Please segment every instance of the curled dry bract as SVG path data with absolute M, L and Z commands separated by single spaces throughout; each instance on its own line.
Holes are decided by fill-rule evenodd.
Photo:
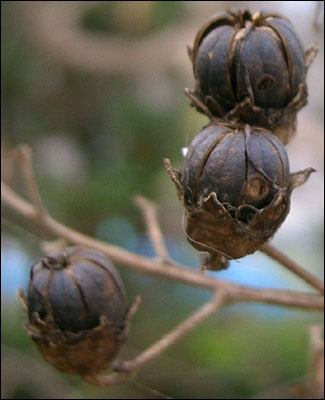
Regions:
M 308 65 L 309 53 L 304 51 L 298 36 L 289 20 L 278 13 L 268 12 L 258 12 L 252 15 L 248 10 L 234 10 L 217 14 L 201 27 L 196 36 L 191 56 L 195 76 L 197 83 L 195 91 L 187 93 L 198 110 L 204 113 L 208 112 L 210 117 L 220 118 L 232 121 L 241 121 L 270 130 L 285 144 L 293 137 L 296 127 L 296 114 L 307 102 L 306 74 Z M 314 47 L 313 53 L 317 52 Z
M 289 164 L 286 152 L 282 144 L 275 136 L 263 129 L 222 124 L 212 123 L 195 137 L 190 145 L 181 170 L 172 168 L 168 159 L 164 160 L 165 167 L 176 186 L 179 197 L 185 209 L 184 228 L 188 240 L 196 249 L 209 253 L 204 260 L 204 267 L 211 269 L 221 269 L 227 267 L 229 259 L 237 259 L 254 252 L 275 233 L 287 216 L 290 206 L 290 196 L 294 187 L 302 184 L 314 169 L 310 168 L 295 174 L 289 174 Z

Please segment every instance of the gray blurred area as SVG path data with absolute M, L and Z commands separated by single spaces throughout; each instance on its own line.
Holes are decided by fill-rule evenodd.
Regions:
M 182 209 L 173 186 L 162 166 L 162 157 L 168 157 L 176 168 L 182 164 L 182 151 L 209 120 L 191 108 L 183 90 L 194 87 L 194 79 L 186 47 L 192 45 L 197 29 L 214 13 L 232 7 L 277 11 L 288 17 L 295 27 L 305 48 L 318 41 L 319 52 L 308 72 L 309 104 L 299 112 L 297 135 L 287 147 L 292 173 L 310 166 L 318 170 L 293 194 L 290 214 L 272 240 L 282 251 L 318 276 L 323 276 L 324 200 L 324 2 L 316 1 L 225 1 L 156 2 L 146 1 L 76 1 L 1 2 L 2 79 L 1 162 L 3 179 L 21 194 L 25 194 L 19 171 L 10 151 L 20 143 L 26 143 L 33 149 L 35 170 L 44 204 L 55 219 L 84 233 L 151 257 L 154 253 L 146 236 L 143 220 L 132 199 L 139 193 L 158 203 L 162 226 L 170 252 L 177 261 L 195 269 L 199 268 L 198 253 L 187 244 L 182 227 Z M 17 287 L 27 287 L 31 262 L 42 256 L 42 246 L 37 233 L 2 206 L 2 398 L 9 398 L 243 398 L 303 398 L 305 377 L 308 373 L 308 325 L 321 322 L 320 314 L 289 310 L 263 305 L 244 304 L 223 309 L 142 370 L 133 382 L 111 389 L 95 387 L 76 377 L 61 374 L 45 363 L 24 331 L 22 325 L 23 315 L 16 299 Z M 125 282 L 130 301 L 139 293 L 144 300 L 132 324 L 129 338 L 120 355 L 124 360 L 134 357 L 182 320 L 209 298 L 209 293 L 193 288 L 140 275 L 117 266 Z M 311 291 L 309 287 L 270 259 L 258 252 L 230 265 L 219 277 L 244 284 Z

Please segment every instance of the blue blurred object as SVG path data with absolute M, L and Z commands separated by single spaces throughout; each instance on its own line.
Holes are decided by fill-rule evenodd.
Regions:
M 228 280 L 235 283 L 251 286 L 284 289 L 288 287 L 288 282 L 276 268 L 276 263 L 263 254 L 257 252 L 253 255 L 249 255 L 241 259 L 231 261 L 229 269 L 216 272 L 209 272 L 209 275 Z
M 281 289 L 308 289 L 307 285 L 264 254 L 257 252 L 239 260 L 231 260 L 230 267 L 226 270 L 216 272 L 212 271 L 205 271 L 207 275 L 236 283 L 253 287 Z M 29 272 L 28 266 L 33 262 L 16 240 L 9 236 L 3 236 L 2 243 L 2 252 L 3 256 L 1 262 L 2 279 L 1 288 L 4 296 L 15 296 L 19 287 L 25 288 L 28 282 Z M 97 229 L 97 237 L 102 240 L 111 243 L 147 257 L 154 258 L 155 254 L 151 243 L 147 237 L 146 233 L 138 233 L 132 224 L 125 218 L 121 216 L 114 216 L 103 221 Z M 177 237 L 165 236 L 166 243 L 170 256 L 177 262 L 199 271 L 199 253 L 183 240 Z M 196 306 L 198 302 L 205 301 L 211 296 L 207 291 L 170 282 L 171 287 L 168 291 L 168 296 L 172 302 L 187 298 L 186 306 Z M 236 304 L 227 308 L 227 312 L 232 311 L 237 312 L 243 309 L 252 313 L 283 318 L 289 314 L 293 316 L 292 310 L 287 310 L 274 306 L 262 304 Z M 155 278 L 140 276 L 139 279 L 133 278 L 141 286 L 141 282 L 147 287 L 147 283 Z
M 7 235 L 2 235 L 1 246 L 1 255 L 2 253 L 1 262 L 1 288 L 2 296 L 16 296 L 18 288 L 26 288 L 29 277 L 29 267 L 33 261 L 28 256 L 18 241 Z
M 97 236 L 101 241 L 107 242 L 126 248 L 127 250 L 137 252 L 137 233 L 132 225 L 125 217 L 119 216 L 114 216 L 104 220 L 99 226 L 97 230 Z

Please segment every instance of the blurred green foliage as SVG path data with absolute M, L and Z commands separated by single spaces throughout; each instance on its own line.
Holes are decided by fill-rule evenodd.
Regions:
M 154 32 L 171 24 L 174 24 L 180 21 L 184 15 L 184 5 L 181 1 L 176 2 L 170 1 L 158 1 L 146 2 L 147 6 L 138 7 L 131 4 L 133 2 L 124 2 L 129 4 L 129 10 L 140 10 L 141 16 L 140 22 L 136 24 L 121 25 L 121 19 L 125 13 L 125 5 L 121 7 L 121 2 L 111 1 L 97 4 L 87 10 L 82 17 L 81 22 L 81 26 L 85 29 L 93 32 L 108 33 L 116 33 L 126 35 L 130 34 L 139 36 Z
M 312 321 L 301 316 L 300 320 L 275 321 L 265 317 L 257 318 L 253 315 L 246 315 L 225 309 L 198 328 L 141 371 L 135 381 L 175 398 L 251 398 L 253 394 L 261 393 L 266 389 L 280 384 L 297 383 L 307 372 L 306 360 L 308 356 L 308 337 L 307 332 L 301 321 L 306 324 Z M 121 354 L 129 356 L 135 355 L 184 317 L 184 310 L 182 306 L 174 306 L 172 316 L 169 302 L 162 301 L 160 305 L 152 298 L 153 304 L 149 304 L 150 295 L 145 295 L 145 301 L 136 319 L 127 345 Z M 31 346 L 29 337 L 22 333 L 21 324 L 22 311 L 12 304 L 6 302 L 5 309 L 6 313 L 10 312 L 11 319 L 6 318 L 2 326 L 2 335 L 5 346 L 4 356 L 9 358 L 10 354 L 7 349 L 17 348 L 32 360 L 46 369 L 45 363 L 35 348 Z M 59 373 L 51 370 L 54 374 L 58 374 L 63 381 L 87 397 L 96 398 L 114 398 L 115 395 L 120 396 L 126 390 L 128 398 L 147 398 L 139 396 L 137 387 L 130 382 L 120 393 L 117 388 L 103 389 L 92 387 L 75 377 Z M 38 398 L 31 390 L 33 386 L 24 387 L 23 383 L 28 384 L 22 374 L 17 381 L 18 389 L 23 391 L 24 397 L 4 397 L 8 398 Z M 13 385 L 13 389 L 17 395 L 17 386 Z M 163 293 L 157 286 L 155 292 Z M 48 381 L 48 386 L 50 391 L 52 381 Z M 157 309 L 161 311 L 158 319 L 157 314 Z M 186 310 L 186 315 L 191 311 Z M 177 296 L 171 296 L 175 300 Z

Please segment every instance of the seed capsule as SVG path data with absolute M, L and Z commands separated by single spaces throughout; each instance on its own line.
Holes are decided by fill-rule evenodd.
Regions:
M 254 252 L 279 228 L 289 211 L 290 203 L 290 195 L 293 188 L 304 182 L 313 170 L 308 169 L 299 173 L 290 175 L 288 157 L 282 144 L 274 135 L 261 128 L 242 127 L 233 125 L 212 123 L 195 137 L 190 145 L 181 170 L 176 170 L 170 166 L 169 160 L 165 160 L 165 166 L 177 189 L 179 197 L 185 208 L 185 231 L 188 240 L 196 249 L 210 253 L 204 262 L 208 269 L 221 269 L 227 267 L 229 259 L 237 259 Z
M 271 12 L 258 12 L 252 15 L 248 10 L 220 12 L 201 27 L 196 36 L 192 55 L 193 69 L 198 84 L 195 93 L 188 93 L 199 110 L 206 113 L 211 117 L 242 121 L 256 126 L 260 126 L 273 131 L 285 145 L 289 141 L 295 132 L 296 112 L 305 105 L 307 96 L 306 81 L 306 56 L 298 36 L 289 20 L 279 14 Z
M 101 253 L 95 250 L 78 247 L 68 247 L 63 253 L 53 254 L 38 261 L 32 266 L 27 300 L 21 291 L 20 296 L 27 312 L 26 330 L 36 344 L 43 357 L 56 368 L 66 373 L 85 375 L 94 374 L 109 366 L 118 352 L 127 335 L 127 306 L 124 286 L 116 270 L 110 260 Z
M 285 149 L 275 137 L 263 129 L 246 127 L 246 130 L 225 125 L 212 124 L 197 135 L 190 145 L 184 161 L 181 177 L 181 181 L 184 188 L 184 196 L 186 203 L 191 205 L 196 204 L 201 197 L 207 197 L 211 192 L 215 192 L 221 203 L 237 207 L 244 203 L 260 209 L 272 202 L 274 195 L 278 189 L 286 187 L 288 183 L 289 173 L 289 162 Z

